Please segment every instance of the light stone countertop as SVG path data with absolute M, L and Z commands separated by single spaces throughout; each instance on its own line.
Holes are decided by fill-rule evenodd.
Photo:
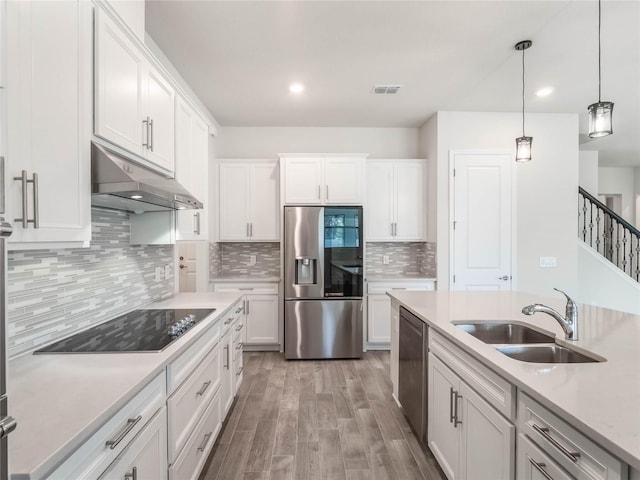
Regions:
M 41 479 L 57 467 L 142 388 L 200 337 L 200 333 L 212 326 L 241 297 L 234 293 L 184 293 L 140 308 L 216 308 L 215 312 L 208 318 L 197 324 L 174 343 L 161 352 L 102 354 L 64 354 L 24 355 L 8 362 L 8 393 L 10 414 L 16 418 L 18 426 L 9 439 L 9 454 L 12 479 Z
M 566 301 L 559 295 L 553 298 L 521 293 L 477 292 L 413 292 L 395 291 L 388 294 L 439 332 L 503 377 L 534 398 L 624 462 L 640 471 L 640 316 L 586 305 L 579 305 L 580 339 L 575 342 L 566 341 L 560 325 L 550 316 L 542 313 L 526 316 L 520 312 L 523 306 L 534 303 L 543 303 L 563 313 Z M 578 364 L 539 364 L 522 362 L 503 355 L 493 347 L 473 337 L 451 323 L 460 320 L 515 320 L 555 334 L 558 342 L 606 358 L 607 362 Z
M 436 277 L 428 277 L 424 275 L 418 274 L 399 274 L 395 275 L 385 274 L 375 274 L 373 275 L 366 275 L 365 279 L 368 283 L 377 282 L 395 282 L 404 281 L 408 282 L 415 281 L 436 281 Z
M 260 276 L 249 274 L 239 275 L 241 274 L 230 274 L 228 275 L 222 275 L 215 277 L 210 277 L 210 283 L 244 283 L 242 282 L 251 283 L 280 283 L 280 276 Z

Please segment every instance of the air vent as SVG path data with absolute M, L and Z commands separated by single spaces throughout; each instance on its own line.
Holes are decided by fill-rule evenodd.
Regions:
M 400 89 L 403 85 L 375 85 L 370 93 L 375 94 L 397 94 Z

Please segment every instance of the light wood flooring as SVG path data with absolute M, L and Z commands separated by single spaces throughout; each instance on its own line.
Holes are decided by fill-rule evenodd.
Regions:
M 405 418 L 391 397 L 388 352 L 367 352 L 361 360 L 303 361 L 285 361 L 283 354 L 272 352 L 244 353 L 244 379 L 234 406 L 206 464 L 199 480 L 267 480 L 271 479 L 310 480 L 402 479 L 445 480 L 444 476 L 430 452 L 418 443 Z

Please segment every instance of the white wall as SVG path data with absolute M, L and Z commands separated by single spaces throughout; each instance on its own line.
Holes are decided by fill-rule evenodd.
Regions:
M 598 162 L 598 151 L 579 151 L 579 185 L 592 195 L 597 197 L 598 193 L 598 177 L 599 173 Z
M 577 288 L 577 251 L 576 246 L 577 216 L 576 212 L 578 180 L 578 116 L 570 114 L 527 114 L 527 134 L 533 136 L 533 158 L 531 162 L 516 165 L 516 197 L 517 220 L 515 245 L 517 270 L 514 279 L 517 290 L 550 295 L 554 286 L 572 292 Z M 516 113 L 439 112 L 437 116 L 437 241 L 438 289 L 447 289 L 449 284 L 449 151 L 454 150 L 515 150 L 515 138 L 521 135 L 521 115 Z M 539 268 L 540 256 L 556 256 L 557 268 Z M 431 127 L 426 125 L 422 130 L 421 141 L 427 141 Z
M 635 169 L 630 167 L 599 167 L 598 195 L 621 195 L 621 211 L 619 213 L 624 219 L 633 224 L 636 224 L 636 210 Z
M 636 217 L 635 226 L 640 229 L 640 167 L 638 167 L 634 169 L 635 171 L 635 207 Z
M 216 153 L 218 158 L 276 158 L 278 153 L 368 153 L 370 158 L 418 158 L 418 128 L 358 128 L 324 127 L 221 127 L 218 132 Z

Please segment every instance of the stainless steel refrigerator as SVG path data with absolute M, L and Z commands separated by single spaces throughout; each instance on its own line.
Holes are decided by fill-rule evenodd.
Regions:
M 4 158 L 0 156 L 0 480 L 6 480 L 8 477 L 8 454 L 7 435 L 15 429 L 17 424 L 14 418 L 8 416 L 8 404 L 6 390 L 6 285 L 6 249 L 5 238 L 11 235 L 12 229 L 11 225 L 4 221 L 5 209 L 5 200 L 4 183 L 5 165 Z
M 361 358 L 363 349 L 363 307 L 362 303 L 363 279 L 362 207 L 286 206 L 284 213 L 284 228 L 285 358 L 293 359 Z

